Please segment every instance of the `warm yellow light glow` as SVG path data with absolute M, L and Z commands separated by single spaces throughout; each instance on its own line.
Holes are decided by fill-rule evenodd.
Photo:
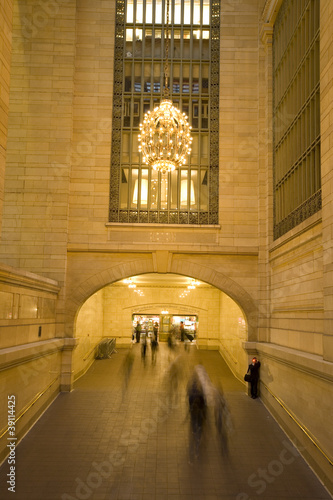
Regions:
M 139 137 L 140 144 L 139 149 L 142 153 L 144 163 L 150 166 L 154 169 L 163 173 L 170 172 L 185 164 L 187 156 L 191 151 L 192 138 L 190 133 L 191 129 L 187 116 L 174 106 L 170 99 L 162 99 L 160 106 L 155 108 L 153 112 L 148 111 L 145 115 L 143 123 L 140 126 L 141 133 Z
M 187 179 L 183 179 L 181 182 L 181 206 L 187 206 L 188 200 L 188 183 Z M 190 205 L 194 205 L 195 203 L 195 198 L 194 183 L 192 179 L 190 183 L 190 188 L 191 192 L 190 195 Z
M 141 195 L 140 199 L 141 205 L 146 205 L 148 201 L 148 180 L 146 179 L 142 179 L 141 182 Z M 138 181 L 136 178 L 134 186 L 133 199 L 133 203 L 136 204 L 138 200 Z

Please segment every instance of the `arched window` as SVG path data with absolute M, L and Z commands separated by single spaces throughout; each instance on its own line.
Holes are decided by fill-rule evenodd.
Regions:
M 192 130 L 192 151 L 185 165 L 168 174 L 163 175 L 144 165 L 139 149 L 139 127 L 145 113 L 160 103 L 164 83 L 166 0 L 117 0 L 116 23 L 114 93 L 109 222 L 179 224 L 218 224 L 218 113 L 219 91 L 219 0 L 170 0 L 169 17 L 169 78 L 170 96 L 174 105 L 187 114 Z

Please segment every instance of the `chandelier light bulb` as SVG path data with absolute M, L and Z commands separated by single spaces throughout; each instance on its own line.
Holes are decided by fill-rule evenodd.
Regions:
M 145 114 L 143 122 L 140 126 L 141 133 L 138 138 L 143 156 L 143 162 L 154 169 L 163 173 L 169 172 L 186 163 L 186 159 L 191 150 L 190 147 L 192 140 L 190 133 L 191 128 L 185 113 L 182 114 L 179 109 L 175 107 L 170 99 L 163 99 L 158 107 L 156 107 L 152 113 L 148 112 Z

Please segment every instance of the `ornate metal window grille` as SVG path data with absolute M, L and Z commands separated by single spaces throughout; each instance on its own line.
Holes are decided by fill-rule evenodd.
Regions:
M 194 224 L 199 225 L 218 224 L 219 118 L 220 0 L 170 0 L 170 44 L 169 55 L 170 77 L 170 94 L 174 104 L 178 105 L 188 116 L 193 129 L 193 148 L 188 164 L 165 177 L 144 165 L 138 150 L 139 125 L 145 112 L 160 102 L 163 88 L 164 33 L 166 14 L 166 0 L 117 0 L 116 20 L 113 111 L 109 222 L 127 223 Z
M 320 84 L 319 61 L 319 2 L 315 0 L 285 0 L 281 7 L 274 26 L 273 43 L 273 159 L 274 191 L 274 238 L 276 239 L 318 211 L 321 207 L 320 131 Z

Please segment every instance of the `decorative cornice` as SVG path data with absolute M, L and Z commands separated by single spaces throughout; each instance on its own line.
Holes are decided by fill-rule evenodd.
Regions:
M 261 19 L 263 23 L 269 25 L 273 27 L 276 18 L 283 1 L 284 0 L 266 0 L 266 1 L 262 14 Z
M 52 280 L 26 271 L 2 264 L 0 264 L 0 285 L 3 284 L 12 285 L 27 288 L 38 290 L 46 292 L 50 292 L 54 294 L 59 294 L 60 288 L 57 281 Z

